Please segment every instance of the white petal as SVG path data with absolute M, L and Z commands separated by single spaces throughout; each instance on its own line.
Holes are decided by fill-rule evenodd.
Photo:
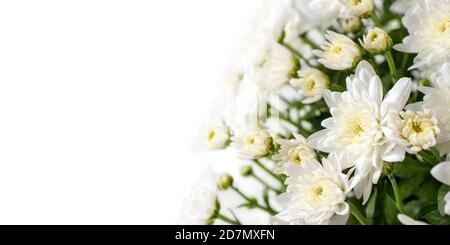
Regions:
M 403 214 L 398 214 L 398 216 L 397 217 L 400 222 L 405 225 L 427 225 L 429 224 L 419 221 L 415 220 L 411 218 L 410 217 Z
M 450 201 L 450 192 L 449 192 L 445 195 L 444 199 L 447 203 L 448 202 Z
M 321 149 L 325 147 L 321 145 L 321 143 L 325 138 L 329 131 L 325 129 L 315 133 L 308 137 L 307 142 L 308 146 L 309 146 L 316 149 Z
M 367 61 L 363 60 L 358 64 L 358 65 L 355 72 L 356 77 L 360 79 L 360 80 L 368 83 L 374 75 L 375 77 L 376 75 L 376 74 L 372 66 Z
M 329 90 L 325 90 L 323 96 L 325 101 L 329 108 L 336 107 L 340 105 L 342 100 L 341 98 L 341 94 L 343 93 L 337 92 L 333 92 Z
M 334 215 L 330 220 L 328 224 L 331 225 L 344 225 L 346 224 L 350 214 L 350 212 L 349 212 L 345 215 Z
M 390 150 L 390 151 L 385 153 L 382 155 L 382 159 L 387 162 L 400 162 L 404 160 L 406 152 L 404 148 L 399 146 L 397 146 Z
M 383 89 L 381 81 L 379 77 L 378 76 L 374 76 L 370 81 L 369 88 L 369 93 L 371 97 L 375 102 L 376 100 L 377 105 L 380 106 L 382 101 L 383 93 Z
M 381 116 L 384 118 L 390 110 L 397 112 L 398 113 L 403 110 L 410 95 L 411 89 L 411 79 L 409 78 L 403 78 L 399 80 L 398 80 L 396 84 L 394 86 L 388 93 L 386 97 L 383 101 L 381 107 Z
M 345 215 L 348 213 L 349 213 L 349 205 L 347 203 L 343 202 L 344 203 L 339 203 L 336 207 L 335 213 L 340 216 Z
M 446 161 L 448 162 L 443 162 L 434 167 L 431 171 L 432 176 L 438 180 L 439 181 L 447 185 L 450 185 L 450 161 Z

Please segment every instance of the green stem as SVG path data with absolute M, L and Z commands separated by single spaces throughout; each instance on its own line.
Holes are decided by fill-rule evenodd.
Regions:
M 441 159 L 436 160 L 436 157 L 434 155 L 430 155 L 429 152 L 425 151 L 420 151 L 418 154 L 423 162 L 430 165 L 431 166 L 435 166 L 437 162 L 441 161 L 439 160 Z
M 238 221 L 230 218 L 224 215 L 220 214 L 218 214 L 217 217 L 217 219 L 221 220 L 229 224 L 234 225 L 240 225 L 242 224 Z
M 363 225 L 367 225 L 368 223 L 367 219 L 365 217 L 353 203 L 349 200 L 347 200 L 348 206 L 349 204 L 351 214 L 357 219 L 359 223 Z
M 276 211 L 269 207 L 265 207 L 260 204 L 259 204 L 257 200 L 249 197 L 246 195 L 241 191 L 237 188 L 233 186 L 230 188 L 235 191 L 237 193 L 249 203 L 262 210 L 265 211 L 271 215 L 276 215 L 277 213 Z
M 406 69 L 408 68 L 406 68 L 410 55 L 409 53 L 404 53 L 402 59 L 402 61 L 400 71 L 403 77 L 406 73 Z
M 393 83 L 394 85 L 397 80 L 398 78 L 396 67 L 393 56 L 392 57 L 392 53 L 389 49 L 387 52 L 386 50 L 385 56 L 390 70 Z
M 371 16 L 371 18 L 376 26 L 382 28 L 382 24 L 378 17 L 377 17 L 375 13 L 374 12 Z
M 390 181 L 394 192 L 396 205 L 397 208 L 400 213 L 405 213 L 403 207 L 401 196 L 398 187 L 397 182 L 395 178 L 392 174 L 389 174 L 387 175 Z
M 254 163 L 264 171 L 271 176 L 277 180 L 284 186 L 284 182 L 283 181 L 280 177 L 281 176 L 279 176 L 270 170 L 258 160 L 254 160 Z
M 308 59 L 307 59 L 299 52 L 291 46 L 289 44 L 283 43 L 282 44 L 283 46 L 289 50 L 292 54 L 296 56 L 300 59 L 304 61 L 307 65 L 311 67 L 316 67 L 310 63 Z
M 373 55 L 370 55 L 369 60 L 369 62 L 375 70 L 375 71 L 377 74 L 381 74 L 380 71 L 380 69 Z
M 300 37 L 303 41 L 314 49 L 319 49 L 320 47 L 318 45 L 308 38 L 306 34 L 302 35 L 300 35 Z
M 254 178 L 264 186 L 278 194 L 280 194 L 284 191 L 281 189 L 277 189 L 268 184 L 267 182 L 262 179 L 258 176 L 253 173 L 250 175 Z
M 331 83 L 330 88 L 330 90 L 339 92 L 343 92 L 345 90 L 344 87 L 336 83 Z
M 297 129 L 304 137 L 308 137 L 310 134 L 311 133 L 306 131 L 306 130 L 299 126 L 299 124 L 292 121 L 288 116 L 271 106 L 270 109 L 269 113 L 270 116 L 274 116 L 275 112 L 277 114 L 275 118 L 279 119 L 289 124 Z

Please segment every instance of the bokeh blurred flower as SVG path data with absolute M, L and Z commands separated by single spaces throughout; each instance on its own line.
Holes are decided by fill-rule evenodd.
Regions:
M 295 74 L 299 67 L 299 61 L 292 55 L 290 51 L 275 41 L 270 39 L 263 40 L 260 40 L 252 49 L 248 58 L 247 74 L 250 80 L 256 84 L 261 91 L 273 91 L 277 90 L 287 83 Z
M 211 150 L 215 150 L 222 149 L 226 147 L 230 144 L 230 137 L 231 137 L 229 128 L 222 123 L 215 123 L 207 126 L 202 130 L 201 140 L 204 147 Z
M 220 206 L 218 199 L 218 191 L 216 181 L 216 177 L 211 168 L 207 168 L 201 175 L 197 182 L 193 186 L 190 192 L 189 196 L 187 196 L 183 202 L 182 214 L 177 222 L 181 225 L 205 225 L 214 223 L 215 215 L 219 212 Z
M 267 155 L 272 147 L 272 138 L 268 132 L 260 128 L 255 126 L 251 126 L 244 128 L 242 128 L 236 131 L 236 135 L 232 137 L 232 141 L 231 145 L 237 148 L 239 152 L 239 156 L 244 159 L 253 159 Z
M 353 15 L 354 15 L 358 17 L 367 17 L 371 15 L 374 11 L 375 6 L 373 0 L 347 0 L 346 3 L 347 7 L 349 8 Z

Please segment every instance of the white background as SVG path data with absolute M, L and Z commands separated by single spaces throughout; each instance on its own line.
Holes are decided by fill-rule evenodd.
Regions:
M 205 116 L 216 83 L 238 38 L 242 25 L 256 6 L 256 0 L 174 0 L 170 1 L 108 0 L 20 0 L 0 1 L 0 224 L 172 224 L 177 217 L 182 197 L 186 194 L 203 158 L 191 152 L 190 144 L 198 124 Z

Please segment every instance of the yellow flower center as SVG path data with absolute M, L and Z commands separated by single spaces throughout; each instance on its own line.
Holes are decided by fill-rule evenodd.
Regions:
M 320 197 L 322 195 L 323 191 L 323 187 L 322 186 L 318 186 L 314 188 L 313 191 L 313 195 L 316 197 Z
M 305 85 L 306 89 L 310 90 L 314 89 L 316 83 L 314 79 L 310 78 L 309 77 L 306 81 Z
M 246 143 L 249 145 L 253 145 L 255 142 L 255 138 L 251 136 L 249 138 L 248 136 Z
M 377 33 L 373 32 L 371 32 L 368 38 L 370 39 L 368 40 L 375 41 L 377 39 L 378 35 Z
M 417 133 L 421 133 L 423 130 L 421 124 L 421 122 L 419 121 L 411 121 L 410 124 L 411 122 L 411 127 L 413 130 L 414 131 Z
M 361 4 L 362 0 L 350 0 L 349 3 L 350 6 L 356 6 L 360 4 Z
M 208 137 L 208 141 L 210 141 L 214 138 L 216 134 L 214 130 L 210 130 L 212 131 L 209 131 L 208 135 L 207 139 Z
M 296 164 L 300 164 L 301 162 L 301 158 L 298 152 L 297 154 L 295 154 L 291 155 L 290 160 L 292 163 Z
M 364 133 L 364 129 L 363 125 L 362 118 L 358 117 L 356 117 L 348 120 L 348 131 L 350 135 L 354 137 L 358 137 L 362 134 Z
M 330 50 L 330 53 L 334 55 L 339 55 L 342 51 L 343 50 L 341 46 L 340 45 L 335 43 L 335 44 L 332 45 L 329 50 Z
M 444 33 L 448 31 L 450 28 L 450 18 L 449 20 L 445 20 L 440 22 L 438 25 L 437 31 L 440 33 Z

